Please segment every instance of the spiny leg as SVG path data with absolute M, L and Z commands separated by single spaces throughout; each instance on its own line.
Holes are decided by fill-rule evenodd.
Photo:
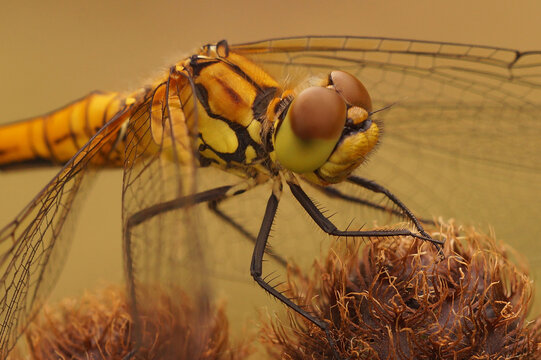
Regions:
M 358 176 L 350 175 L 347 179 L 349 182 L 358 185 L 367 189 L 373 192 L 383 194 L 401 210 L 405 215 L 414 225 L 417 230 L 425 237 L 429 239 L 428 241 L 432 242 L 437 249 L 440 255 L 443 255 L 443 250 L 441 246 L 445 242 L 433 240 L 430 235 L 426 233 L 419 220 L 413 213 L 405 204 L 386 188 L 371 180 L 366 179 Z
M 335 342 L 330 333 L 328 324 L 324 321 L 314 316 L 303 309 L 266 281 L 262 277 L 263 258 L 268 239 L 278 206 L 279 201 L 282 191 L 282 182 L 277 179 L 274 183 L 273 190 L 268 200 L 265 212 L 258 236 L 255 244 L 250 267 L 250 272 L 255 281 L 266 291 L 290 308 L 313 323 L 324 331 L 328 340 L 333 353 L 334 359 L 342 359 L 337 352 Z
M 343 193 L 342 191 L 332 186 L 316 186 L 316 189 L 322 192 L 328 196 L 334 198 L 336 198 L 363 206 L 374 209 L 377 211 L 388 213 L 402 218 L 406 218 L 411 221 L 405 213 L 390 206 L 385 206 L 369 200 L 364 199 L 360 197 Z M 434 225 L 436 224 L 434 220 L 430 219 L 416 217 L 418 221 L 424 224 Z
M 343 237 L 371 237 L 406 236 L 410 236 L 430 242 L 436 246 L 441 253 L 443 242 L 432 238 L 424 230 L 410 210 L 392 194 L 379 185 L 361 178 L 353 177 L 356 182 L 360 185 L 375 192 L 379 192 L 383 193 L 401 209 L 402 209 L 413 222 L 421 235 L 412 232 L 406 229 L 360 231 L 346 231 L 338 229 L 327 217 L 325 217 L 296 181 L 292 180 L 288 180 L 287 182 L 294 196 L 321 229 L 328 234 Z

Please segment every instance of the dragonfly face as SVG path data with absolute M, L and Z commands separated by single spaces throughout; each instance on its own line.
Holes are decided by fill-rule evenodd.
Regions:
M 348 73 L 341 71 L 333 71 L 319 87 L 309 87 L 301 91 L 287 106 L 283 113 L 279 114 L 274 139 L 274 145 L 278 161 L 286 168 L 301 174 L 308 181 L 322 185 L 341 182 L 362 163 L 378 142 L 379 134 L 379 127 L 368 115 L 372 109 L 370 96 L 360 81 Z

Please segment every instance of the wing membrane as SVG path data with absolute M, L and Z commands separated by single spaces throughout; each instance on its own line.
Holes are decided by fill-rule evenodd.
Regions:
M 96 156 L 102 156 L 108 151 L 120 127 L 124 112 L 120 112 L 91 139 L 62 169 L 23 211 L 10 223 L 0 231 L 0 267 L 2 290 L 0 301 L 0 358 L 4 358 L 16 343 L 17 339 L 40 308 L 54 285 L 64 262 L 71 239 L 71 231 L 74 220 L 74 203 L 81 198 L 81 189 L 88 178 L 91 161 Z

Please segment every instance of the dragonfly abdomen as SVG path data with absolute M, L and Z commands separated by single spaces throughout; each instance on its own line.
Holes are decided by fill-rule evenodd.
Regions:
M 77 151 L 111 119 L 117 113 L 124 108 L 125 103 L 122 96 L 115 92 L 93 92 L 85 97 L 75 101 L 59 109 L 45 115 L 5 125 L 0 127 L 0 169 L 40 166 L 45 165 L 64 164 L 75 155 Z

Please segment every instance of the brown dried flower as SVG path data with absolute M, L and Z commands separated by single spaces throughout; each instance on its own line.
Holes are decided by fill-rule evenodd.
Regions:
M 329 320 L 340 355 L 345 359 L 541 359 L 541 320 L 528 322 L 526 318 L 532 295 L 532 284 L 525 270 L 510 262 L 508 249 L 488 236 L 480 234 L 471 229 L 459 231 L 452 223 L 439 229 L 446 236 L 445 259 L 441 260 L 432 245 L 406 237 L 371 239 L 365 246 L 351 245 L 340 254 L 331 250 L 322 262 L 316 262 L 313 276 L 306 276 L 297 268 L 289 268 L 289 295 L 317 316 Z M 261 336 L 273 358 L 290 359 L 332 359 L 331 351 L 324 333 L 317 326 L 290 312 L 289 326 L 277 320 L 265 325 Z
M 142 318 L 142 338 L 141 345 L 135 355 L 133 342 L 130 335 L 134 329 L 125 294 L 117 287 L 110 287 L 96 294 L 86 294 L 80 299 L 67 299 L 55 308 L 47 307 L 42 316 L 33 323 L 26 334 L 32 358 L 36 360 L 47 359 L 69 359 L 94 360 L 101 359 L 194 359 L 207 360 L 216 359 L 225 360 L 244 359 L 249 353 L 247 345 L 231 346 L 228 336 L 228 323 L 223 306 L 219 306 L 210 316 L 207 334 L 196 333 L 194 324 L 197 305 L 186 296 L 173 299 L 161 292 L 155 291 L 155 302 L 146 309 L 153 308 L 152 312 Z M 201 339 L 205 339 L 204 351 L 194 358 L 192 345 Z

